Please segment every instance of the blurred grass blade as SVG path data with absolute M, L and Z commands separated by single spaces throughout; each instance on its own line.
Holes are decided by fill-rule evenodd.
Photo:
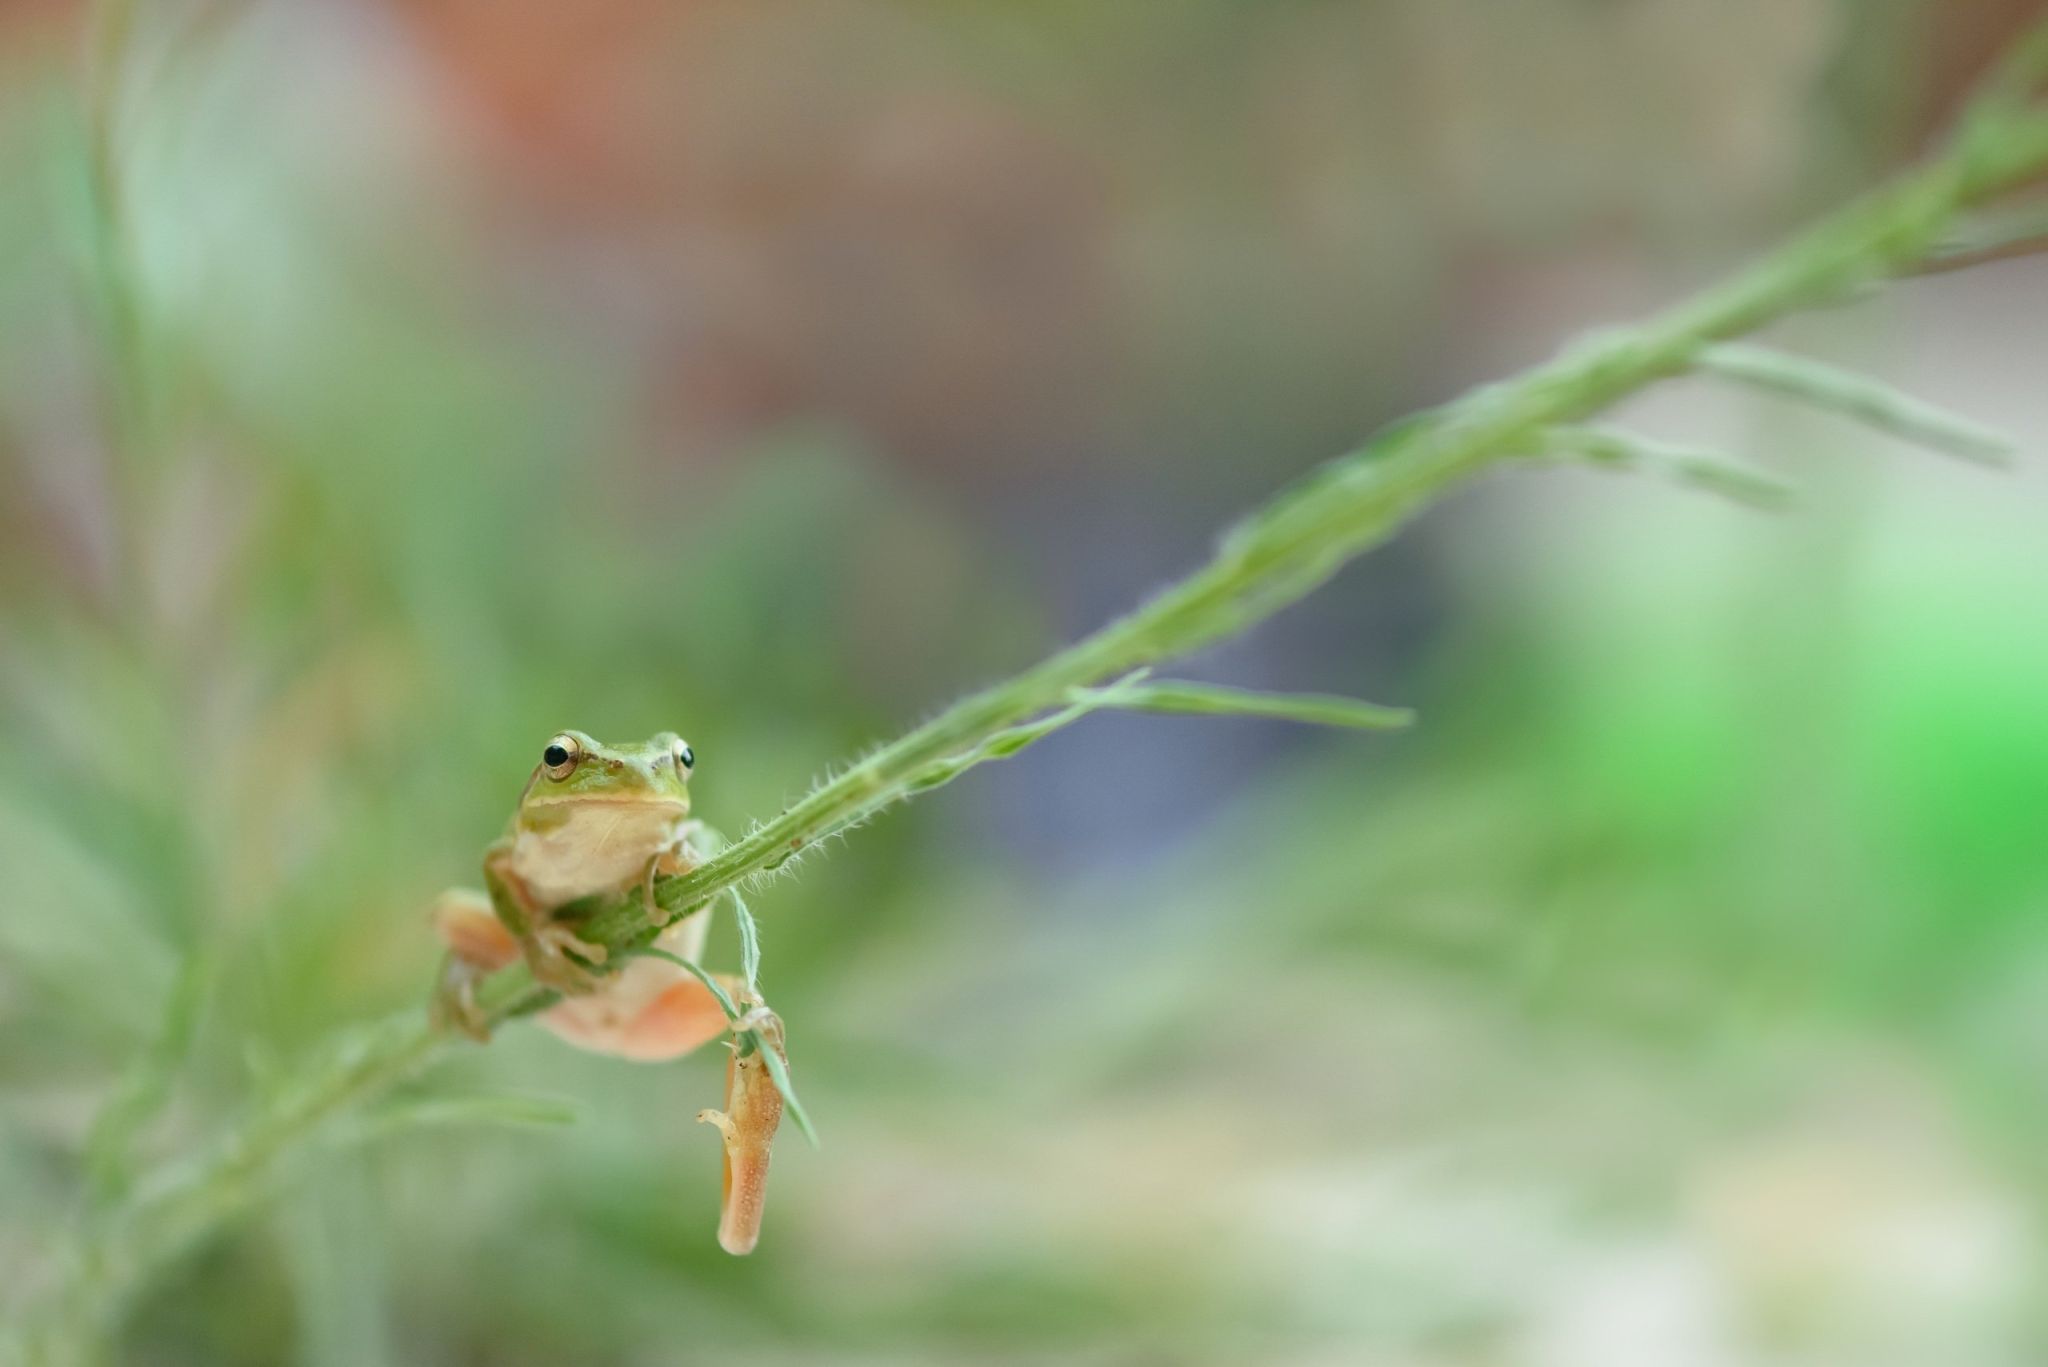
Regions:
M 136 1142 L 169 1101 L 178 1074 L 186 1058 L 212 983 L 212 956 L 201 948 L 189 950 L 165 1001 L 162 1023 L 156 1035 L 128 1066 L 113 1094 L 93 1120 L 85 1145 L 85 1167 L 95 1199 L 103 1201 L 117 1197 L 129 1186 L 132 1152 Z
M 1660 475 L 1690 487 L 1717 494 L 1732 501 L 1764 511 L 1781 511 L 1796 498 L 1792 487 L 1765 472 L 1705 450 L 1665 444 L 1633 434 L 1591 427 L 1561 426 L 1550 429 L 1545 436 L 1543 454 L 1605 467 Z
M 2048 252 L 2048 203 L 2037 197 L 2025 203 L 1998 208 L 1965 219 L 1939 241 L 1923 260 L 1908 268 L 1903 274 L 1923 275 L 1953 272 L 1996 261 Z
M 521 1128 L 554 1128 L 576 1123 L 579 1112 L 567 1099 L 515 1092 L 488 1092 L 468 1094 L 439 1094 L 395 1102 L 372 1111 L 335 1132 L 330 1142 L 334 1147 L 358 1147 L 399 1133 L 422 1129 L 455 1126 L 475 1126 Z
M 1269 693 L 1205 684 L 1171 681 L 1113 686 L 1099 690 L 1080 690 L 1074 695 L 1077 700 L 1087 699 L 1099 707 L 1172 715 L 1249 716 L 1327 726 L 1372 730 L 1398 729 L 1414 723 L 1414 713 L 1408 709 L 1390 707 L 1334 695 Z
M 1725 344 L 1704 348 L 1694 360 L 1697 368 L 1713 375 L 1832 412 L 1914 444 L 1982 464 L 2002 466 L 2015 451 L 2015 443 L 2002 433 L 1897 391 L 1883 382 L 1826 364 L 1748 344 Z
M 409 1101 L 398 1101 L 370 1112 L 366 1122 L 377 1134 L 442 1125 L 507 1125 L 516 1129 L 547 1129 L 575 1123 L 575 1106 L 561 1096 L 541 1096 L 527 1092 L 446 1092 Z

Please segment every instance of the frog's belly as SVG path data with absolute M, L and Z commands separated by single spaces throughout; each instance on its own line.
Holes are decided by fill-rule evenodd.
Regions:
M 672 807 L 628 804 L 593 804 L 576 810 L 542 830 L 522 829 L 514 837 L 510 863 L 514 874 L 526 885 L 540 905 L 549 909 L 594 893 L 620 890 L 643 879 L 650 859 L 674 842 L 681 820 Z

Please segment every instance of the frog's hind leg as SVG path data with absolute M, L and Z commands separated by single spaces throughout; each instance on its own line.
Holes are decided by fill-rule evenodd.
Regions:
M 437 934 L 452 954 L 464 962 L 489 973 L 508 967 L 520 957 L 519 942 L 498 918 L 487 896 L 477 889 L 450 888 L 436 898 L 430 913 Z
M 639 1061 L 663 1061 L 681 1056 L 726 1033 L 727 1019 L 715 996 L 688 970 L 660 959 L 640 958 L 600 982 L 595 992 L 566 998 L 539 1018 L 542 1025 L 569 1043 L 594 1052 Z M 476 982 L 520 960 L 521 943 L 496 915 L 486 895 L 471 889 L 451 889 L 435 901 L 432 914 L 436 932 L 448 949 L 434 999 L 435 1019 L 480 1040 L 488 1038 L 489 1025 L 474 996 Z M 700 953 L 709 912 L 698 912 L 667 929 L 659 941 L 664 949 L 694 960 Z M 719 975 L 720 983 L 737 996 L 745 991 L 739 979 Z
M 489 1038 L 489 1025 L 475 1000 L 475 986 L 481 979 L 518 961 L 520 954 L 518 941 L 497 917 L 488 898 L 478 890 L 457 888 L 444 891 L 435 901 L 430 913 L 436 933 L 448 950 L 441 967 L 432 1004 L 432 1016 L 438 1024 L 458 1030 L 480 1041 Z

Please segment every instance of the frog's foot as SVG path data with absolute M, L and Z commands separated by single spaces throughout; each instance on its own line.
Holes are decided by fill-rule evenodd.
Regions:
M 491 1037 L 492 1025 L 488 1014 L 481 1009 L 475 998 L 476 970 L 451 954 L 445 959 L 429 1007 L 430 1021 L 436 1030 L 458 1032 L 479 1043 L 487 1043 Z
M 724 1174 L 718 1239 L 722 1248 L 735 1256 L 750 1253 L 757 1243 L 765 1207 L 765 1190 L 773 1141 L 785 1104 L 760 1050 L 743 1041 L 735 1045 L 728 1067 L 725 1109 L 700 1111 L 698 1120 L 718 1128 L 724 1144 Z M 752 1027 L 785 1060 L 780 1022 L 762 1007 L 746 1013 Z
M 568 996 L 586 995 L 598 991 L 606 976 L 601 969 L 609 954 L 604 946 L 581 940 L 568 927 L 552 922 L 545 922 L 534 930 L 524 947 L 530 971 L 538 984 Z
M 653 858 L 648 862 L 642 888 L 642 909 L 648 929 L 658 933 L 665 928 L 666 923 L 656 897 L 655 884 L 658 873 L 680 871 L 664 867 L 673 860 L 671 855 L 664 853 Z
M 660 931 L 669 924 L 667 915 L 658 903 L 655 886 L 657 878 L 685 875 L 697 868 L 705 860 L 701 845 L 708 837 L 703 833 L 708 830 L 701 822 L 691 821 L 683 825 L 673 843 L 650 859 L 645 873 L 642 890 L 642 907 L 649 928 Z
M 519 960 L 519 943 L 497 918 L 485 894 L 469 889 L 450 889 L 436 899 L 431 914 L 436 934 L 448 948 L 430 1005 L 430 1017 L 437 1028 L 456 1030 L 480 1042 L 488 1041 L 492 1024 L 475 1000 L 475 986 L 482 978 Z

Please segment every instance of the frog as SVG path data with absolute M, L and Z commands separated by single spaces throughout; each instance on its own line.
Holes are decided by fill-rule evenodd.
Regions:
M 781 1023 L 741 977 L 711 974 L 744 1014 L 736 1026 L 709 986 L 675 959 L 700 962 L 711 919 L 709 904 L 664 927 L 654 891 L 656 878 L 687 873 L 703 862 L 712 836 L 691 814 L 689 782 L 697 762 L 694 750 L 676 731 L 663 731 L 638 744 L 608 745 L 581 731 L 563 730 L 546 740 L 502 836 L 487 847 L 482 863 L 483 889 L 452 888 L 435 899 L 430 918 L 448 952 L 435 993 L 434 1017 L 443 1026 L 482 1040 L 490 1025 L 473 992 L 483 978 L 524 959 L 535 981 L 560 995 L 537 1019 L 544 1028 L 576 1048 L 637 1062 L 662 1062 L 681 1057 L 730 1033 L 737 1044 L 728 1067 L 725 1111 L 701 1113 L 725 1140 L 725 1182 L 718 1238 L 733 1253 L 749 1252 L 759 1233 L 769 1150 L 783 1109 L 760 1059 L 736 1047 L 749 1030 L 784 1055 Z M 593 896 L 636 899 L 658 932 L 653 945 L 673 958 L 639 955 L 614 966 L 604 946 L 583 940 L 559 912 Z

